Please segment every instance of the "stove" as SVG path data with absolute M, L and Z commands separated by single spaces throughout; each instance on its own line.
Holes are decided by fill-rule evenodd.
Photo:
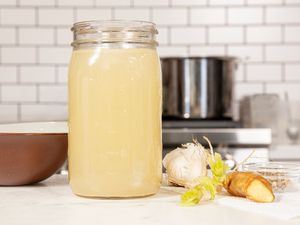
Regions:
M 202 144 L 206 146 L 207 144 L 203 137 L 206 136 L 211 142 L 215 149 L 222 154 L 225 159 L 229 160 L 228 164 L 234 166 L 236 163 L 241 161 L 245 158 L 254 150 L 256 150 L 250 160 L 251 161 L 268 161 L 269 157 L 269 148 L 272 142 L 271 133 L 271 129 L 265 128 L 243 128 L 239 122 L 228 119 L 217 120 L 179 119 L 175 119 L 163 118 L 163 143 L 164 147 L 163 152 L 165 154 L 187 142 L 191 142 L 195 139 Z

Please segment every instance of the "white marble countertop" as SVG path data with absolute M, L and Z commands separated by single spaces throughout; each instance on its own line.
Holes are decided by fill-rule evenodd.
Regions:
M 72 193 L 68 184 L 67 176 L 63 175 L 56 175 L 41 183 L 32 186 L 12 187 L 0 187 L 0 225 L 46 225 L 50 224 L 57 225 L 103 225 L 107 224 L 112 225 L 116 224 L 145 225 L 195 225 L 199 225 L 203 224 L 208 225 L 235 225 L 239 224 L 248 225 L 282 225 L 289 224 L 293 225 L 300 224 L 300 217 L 285 219 L 279 219 L 264 213 L 249 211 L 245 208 L 251 208 L 251 204 L 255 208 L 258 203 L 253 203 L 245 199 L 236 198 L 227 196 L 220 196 L 214 201 L 206 201 L 195 207 L 182 207 L 178 206 L 179 197 L 181 190 L 177 188 L 167 187 L 162 187 L 160 191 L 157 195 L 145 198 L 127 199 L 120 200 L 106 199 L 89 199 L 76 196 Z M 238 209 L 234 205 L 234 201 L 241 201 L 240 204 L 243 209 Z M 226 203 L 231 202 L 226 199 L 233 199 L 233 207 Z M 260 204 L 262 210 L 267 207 Z M 282 206 L 278 205 L 278 209 L 282 210 Z M 300 211 L 300 208 L 295 209 Z

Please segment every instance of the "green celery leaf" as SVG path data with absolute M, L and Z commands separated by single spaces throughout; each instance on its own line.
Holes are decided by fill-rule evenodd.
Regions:
M 202 189 L 198 184 L 197 186 L 187 191 L 182 195 L 181 196 L 181 200 L 180 205 L 185 206 L 193 206 L 198 204 L 202 198 L 203 197 L 203 193 Z
M 200 186 L 206 191 L 210 193 L 210 200 L 216 199 L 215 198 L 216 192 L 216 188 L 215 183 L 213 179 L 207 176 L 200 178 Z

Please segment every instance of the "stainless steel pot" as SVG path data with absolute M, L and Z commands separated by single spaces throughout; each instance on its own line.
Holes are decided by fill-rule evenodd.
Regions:
M 233 79 L 236 68 L 236 59 L 229 57 L 190 57 L 186 58 L 161 58 L 163 81 L 163 116 L 171 117 L 188 118 L 213 119 L 232 118 L 233 92 Z

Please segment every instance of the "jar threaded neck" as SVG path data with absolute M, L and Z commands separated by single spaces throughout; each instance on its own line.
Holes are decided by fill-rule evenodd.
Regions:
M 114 20 L 100 21 L 94 20 L 96 21 L 86 21 L 75 23 L 72 28 L 73 34 L 73 41 L 71 45 L 75 48 L 78 48 L 83 45 L 115 44 L 117 43 L 136 44 L 141 44 L 156 47 L 158 44 L 156 40 L 156 36 L 158 32 L 154 23 L 143 21 L 136 21 Z

